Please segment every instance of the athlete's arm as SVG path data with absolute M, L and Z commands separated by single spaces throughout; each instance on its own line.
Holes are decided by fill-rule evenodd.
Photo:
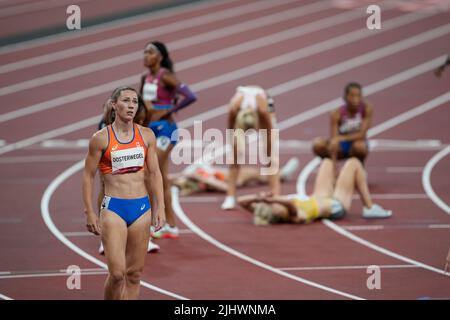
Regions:
M 160 79 L 165 86 L 170 89 L 176 89 L 179 84 L 179 82 L 177 78 L 173 72 L 168 71 L 163 73 Z
M 104 137 L 104 129 L 94 134 L 89 143 L 88 153 L 85 160 L 85 164 L 83 173 L 82 192 L 83 199 L 87 221 L 87 227 L 88 231 L 98 235 L 100 234 L 100 230 L 98 222 L 98 218 L 95 212 L 92 199 L 93 195 L 93 184 L 95 176 L 97 170 L 97 166 L 100 160 L 102 154 L 102 150 Z
M 179 95 L 183 96 L 183 99 L 178 102 L 169 112 L 169 114 L 172 113 L 177 112 L 193 103 L 197 100 L 197 97 L 194 92 L 192 92 L 188 86 L 189 85 L 187 85 L 183 83 L 179 83 L 179 84 L 176 91 Z
M 339 128 L 340 114 L 339 109 L 335 110 L 330 113 L 330 137 L 331 139 L 335 138 L 339 136 Z
M 364 119 L 363 117 L 361 127 L 359 131 L 354 133 L 342 135 L 340 136 L 342 140 L 351 141 L 365 139 L 368 131 L 371 125 L 373 116 L 373 108 L 371 104 L 367 103 L 366 102 L 365 114 Z
M 287 197 L 279 196 L 275 196 L 277 195 L 269 197 L 268 197 L 263 200 L 264 202 L 271 203 L 277 203 L 283 205 L 288 208 L 289 212 L 292 213 L 296 213 L 297 209 L 290 199 L 285 198 Z
M 164 198 L 163 183 L 162 176 L 160 171 L 159 164 L 157 156 L 156 143 L 156 139 L 153 131 L 148 128 L 140 127 L 141 130 L 144 134 L 148 149 L 147 154 L 146 162 L 148 170 L 148 175 L 146 179 L 147 188 L 154 199 L 150 199 L 156 201 L 152 204 L 154 208 L 153 213 L 153 220 L 155 228 L 155 231 L 159 230 L 165 223 L 165 213 Z

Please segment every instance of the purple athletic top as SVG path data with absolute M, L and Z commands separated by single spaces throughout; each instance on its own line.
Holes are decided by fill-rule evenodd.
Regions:
M 340 106 L 340 113 L 341 115 L 339 123 L 339 134 L 347 134 L 356 132 L 360 130 L 362 123 L 362 121 L 365 115 L 365 104 L 361 102 L 356 113 L 352 115 L 349 113 L 346 105 Z
M 168 89 L 162 84 L 160 84 L 160 80 L 163 74 L 169 70 L 161 67 L 155 76 L 153 76 L 150 71 L 145 78 L 143 92 L 144 100 L 148 100 L 147 97 L 149 97 L 152 101 L 154 105 L 165 105 L 169 106 L 173 105 L 174 100 L 176 96 L 176 88 L 172 89 Z

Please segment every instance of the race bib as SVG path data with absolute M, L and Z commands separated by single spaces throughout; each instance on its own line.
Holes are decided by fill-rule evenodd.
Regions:
M 166 151 L 169 146 L 171 142 L 170 138 L 165 136 L 161 136 L 157 138 L 156 141 L 157 148 L 163 151 Z
M 143 97 L 144 101 L 156 101 L 157 99 L 157 85 L 153 83 L 145 83 L 143 89 Z
M 144 149 L 141 147 L 134 147 L 136 148 L 122 149 L 124 150 L 112 151 L 111 153 L 112 173 L 117 174 L 137 171 L 144 166 L 145 156 Z

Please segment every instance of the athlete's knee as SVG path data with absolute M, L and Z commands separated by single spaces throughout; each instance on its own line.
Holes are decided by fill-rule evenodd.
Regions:
M 328 144 L 326 140 L 322 138 L 317 138 L 313 141 L 313 145 L 312 147 L 314 154 L 315 154 L 320 157 L 323 158 L 328 156 Z
M 367 156 L 368 152 L 368 150 L 366 142 L 360 140 L 358 141 L 353 142 L 351 151 L 351 155 L 358 158 L 358 159 L 362 160 Z
M 109 275 L 110 282 L 115 285 L 117 285 L 123 283 L 125 279 L 125 271 L 120 269 L 116 269 L 118 270 L 110 270 Z
M 327 147 L 327 151 L 328 149 L 329 154 L 334 154 L 338 152 L 339 152 L 340 148 L 340 142 L 336 139 L 331 139 L 328 144 Z
M 355 169 L 362 168 L 362 164 L 360 160 L 356 157 L 351 157 L 347 159 L 345 164 L 344 166 L 350 167 Z
M 127 272 L 127 281 L 132 284 L 139 284 L 141 279 L 142 273 L 142 269 L 129 269 Z

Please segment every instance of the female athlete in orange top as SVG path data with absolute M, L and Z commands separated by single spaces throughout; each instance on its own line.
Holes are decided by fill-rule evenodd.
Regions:
M 155 149 L 155 137 L 151 129 L 132 123 L 138 108 L 138 94 L 132 87 L 119 87 L 112 93 L 111 102 L 116 115 L 113 123 L 95 133 L 90 141 L 83 176 L 83 200 L 85 205 L 88 231 L 101 236 L 105 251 L 109 274 L 105 284 L 104 299 L 137 299 L 139 294 L 140 279 L 144 264 L 150 232 L 150 226 L 152 221 L 148 189 L 155 198 L 153 219 L 155 227 L 159 229 L 165 222 L 162 180 Z M 93 193 L 93 182 L 98 167 L 105 185 L 105 193 L 100 214 L 100 221 L 95 213 L 92 199 Z

